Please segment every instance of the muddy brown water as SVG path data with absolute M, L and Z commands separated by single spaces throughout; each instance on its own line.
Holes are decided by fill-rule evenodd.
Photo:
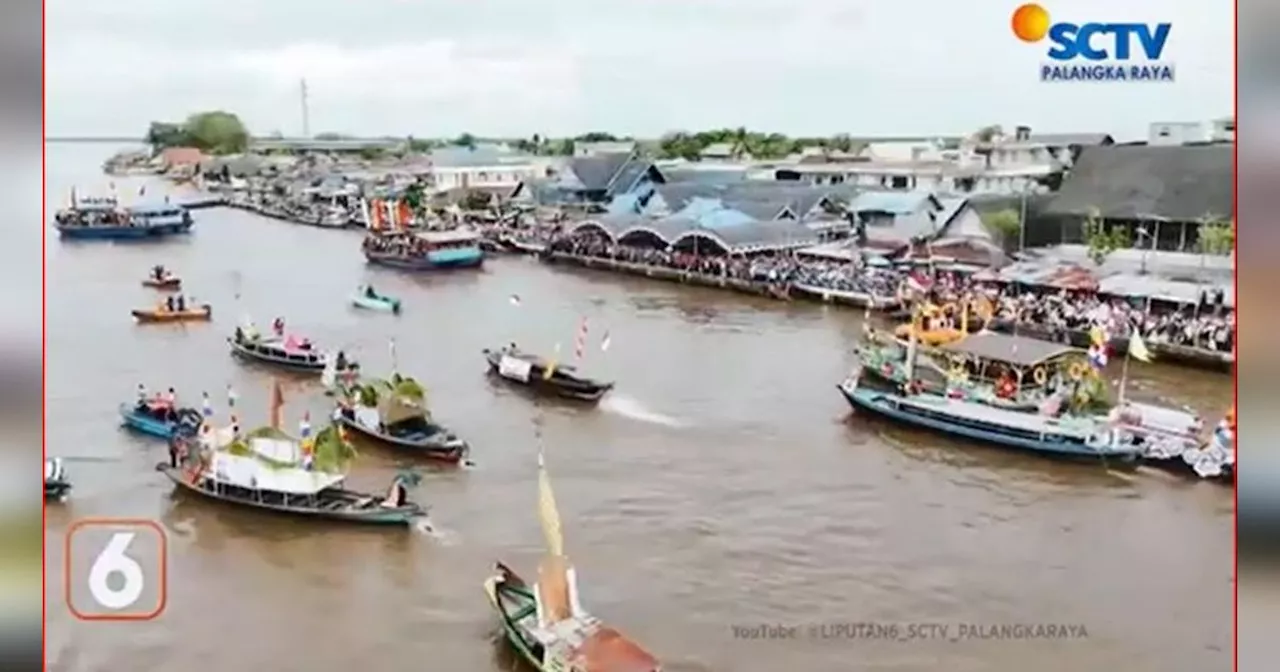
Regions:
M 496 558 L 532 574 L 542 544 L 535 514 L 536 418 L 542 416 L 543 440 L 585 604 L 661 657 L 669 670 L 934 670 L 1230 669 L 1233 497 L 1229 490 L 1160 475 L 1052 462 L 959 443 L 851 415 L 835 386 L 851 366 L 851 345 L 861 329 L 859 311 L 766 301 L 606 274 L 548 268 L 529 258 L 494 258 L 483 271 L 418 277 L 365 267 L 357 234 L 284 224 L 233 210 L 206 210 L 191 237 L 158 244 L 48 243 L 48 451 L 68 458 L 77 489 L 71 502 L 48 510 L 47 567 L 51 580 L 62 570 L 62 534 L 74 520 L 100 515 L 159 520 L 169 536 L 169 607 L 149 623 L 80 623 L 65 606 L 59 580 L 47 582 L 50 669 L 74 671 L 268 668 L 282 670 L 513 670 L 480 587 Z M 153 388 L 174 386 L 192 402 L 206 389 L 221 408 L 224 387 L 234 385 L 248 426 L 264 422 L 270 373 L 234 362 L 223 341 L 243 314 L 266 326 L 277 314 L 321 344 L 345 347 L 376 373 L 389 368 L 394 337 L 398 368 L 425 381 L 437 417 L 472 441 L 475 470 L 430 470 L 413 494 L 432 505 L 438 533 L 355 530 L 258 515 L 176 495 L 152 466 L 166 457 L 163 446 L 118 430 L 116 408 L 142 382 Z M 598 410 L 533 401 L 486 378 L 480 349 L 514 340 L 530 349 L 572 351 L 575 327 L 584 315 L 591 328 L 584 368 L 619 385 Z M 1196 407 L 1212 419 L 1230 404 L 1230 378 L 1217 374 L 1145 365 L 1134 369 L 1137 395 Z M 157 262 L 181 274 L 189 293 L 214 305 L 212 324 L 134 326 L 128 311 L 156 300 L 138 281 Z M 1083 626 L 1087 635 L 1051 641 L 1014 635 L 994 639 L 877 641 L 862 624 L 960 628 L 1045 623 Z M 52 145 L 48 153 L 49 207 L 61 205 L 73 183 L 85 194 L 104 187 L 102 146 Z M 354 485 L 380 490 L 403 459 L 366 446 L 350 479 Z M 347 297 L 365 281 L 405 300 L 401 317 L 352 310 Z M 286 384 L 288 422 L 325 415 L 327 401 L 312 384 Z M 782 625 L 771 639 L 748 640 L 734 626 Z M 116 179 L 120 194 L 136 193 L 137 180 Z M 613 337 L 607 354 L 597 348 L 605 330 Z

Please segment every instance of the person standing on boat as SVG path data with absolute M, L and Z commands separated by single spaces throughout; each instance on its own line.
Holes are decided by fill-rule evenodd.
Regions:
M 166 310 L 170 312 L 174 311 L 175 304 L 174 297 L 171 295 L 166 298 L 165 307 L 166 305 Z
M 285 325 L 284 321 L 282 317 L 277 317 L 273 322 L 272 329 L 273 327 L 273 332 L 277 337 L 282 338 L 284 334 Z
M 139 407 L 145 406 L 148 400 L 147 397 L 147 391 L 144 384 L 139 383 L 137 387 L 137 402 Z
M 176 299 L 175 303 L 177 312 L 181 312 L 185 310 L 186 301 L 183 295 L 179 295 Z

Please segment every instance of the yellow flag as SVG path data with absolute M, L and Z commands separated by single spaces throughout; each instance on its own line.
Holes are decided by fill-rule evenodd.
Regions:
M 1100 325 L 1094 325 L 1090 330 L 1090 338 L 1092 345 L 1098 346 L 1100 347 L 1106 345 L 1108 340 L 1107 335 Z
M 544 368 L 543 379 L 546 380 L 550 380 L 553 378 L 557 365 L 557 364 L 553 359 L 547 362 Z
M 564 547 L 561 523 L 549 477 L 545 467 L 543 456 L 541 451 L 538 456 L 539 472 L 539 517 L 549 554 L 555 556 L 564 556 Z
M 1151 362 L 1152 356 L 1141 336 L 1135 331 L 1130 338 L 1128 350 L 1128 354 L 1134 358 L 1144 362 Z

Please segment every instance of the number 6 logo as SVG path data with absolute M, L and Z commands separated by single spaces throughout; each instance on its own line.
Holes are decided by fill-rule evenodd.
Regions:
M 167 579 L 167 540 L 163 529 L 155 521 L 134 519 L 89 519 L 74 522 L 66 534 L 66 544 L 64 585 L 68 607 L 74 616 L 83 620 L 151 620 L 160 615 L 166 607 Z

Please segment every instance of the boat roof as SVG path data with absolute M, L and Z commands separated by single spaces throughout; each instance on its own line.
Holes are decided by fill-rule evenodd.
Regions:
M 1003 362 L 1021 367 L 1031 367 L 1063 355 L 1080 351 L 1072 346 L 1019 336 L 990 332 L 980 332 L 966 337 L 956 342 L 942 346 L 943 350 L 954 353 L 968 355 L 982 359 Z
M 214 480 L 231 485 L 290 494 L 310 495 L 340 484 L 343 480 L 343 475 L 294 467 L 269 466 L 259 457 L 237 455 L 224 451 L 215 451 L 213 457 L 210 473 Z M 261 439 L 254 439 L 255 449 Z
M 420 232 L 416 234 L 418 238 L 426 242 L 434 244 L 443 244 L 459 242 L 469 242 L 479 240 L 479 234 L 473 231 L 457 229 L 458 230 L 440 231 L 428 231 Z

